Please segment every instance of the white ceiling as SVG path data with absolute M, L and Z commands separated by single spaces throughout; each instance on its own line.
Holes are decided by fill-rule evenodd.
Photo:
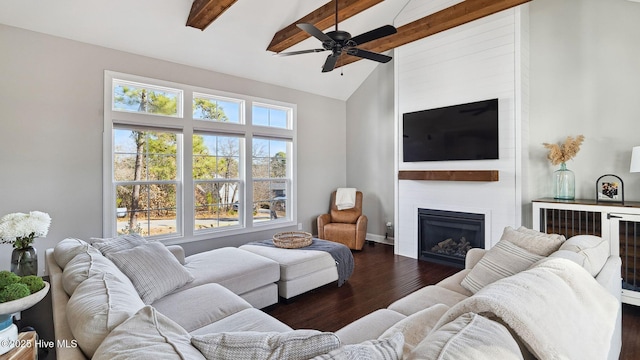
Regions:
M 276 32 L 324 4 L 329 0 L 239 0 L 203 31 L 185 25 L 193 0 L 106 0 L 101 1 L 75 0 L 5 0 L 1 2 L 0 23 L 52 35 L 228 74 L 335 98 L 345 100 L 356 90 L 376 66 L 392 66 L 365 60 L 359 61 L 327 73 L 321 73 L 321 67 L 329 52 L 283 57 L 274 56 L 266 48 Z M 386 24 L 393 24 L 394 18 L 410 0 L 386 0 L 381 3 L 341 23 L 338 28 L 348 31 L 354 36 Z M 320 42 L 312 37 L 286 51 L 319 48 Z

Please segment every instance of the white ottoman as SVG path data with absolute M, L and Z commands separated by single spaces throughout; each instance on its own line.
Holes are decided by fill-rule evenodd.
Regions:
M 338 274 L 335 261 L 331 255 L 325 251 L 298 249 L 291 249 L 275 248 L 257 245 L 243 245 L 238 248 L 271 259 L 280 264 L 280 278 L 277 283 L 279 296 L 283 298 L 288 299 L 316 288 L 338 280 Z

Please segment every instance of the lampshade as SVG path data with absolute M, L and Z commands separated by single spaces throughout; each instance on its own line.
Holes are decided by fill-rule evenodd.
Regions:
M 634 146 L 632 150 L 631 162 L 630 167 L 630 172 L 634 173 L 635 172 L 640 172 L 640 146 Z

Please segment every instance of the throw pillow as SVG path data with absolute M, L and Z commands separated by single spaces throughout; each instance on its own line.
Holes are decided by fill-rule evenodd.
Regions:
M 144 306 L 135 314 L 112 330 L 95 352 L 92 360 L 116 360 L 143 359 L 153 360 L 174 359 L 204 360 L 203 356 L 190 342 L 190 336 L 185 330 L 168 318 L 150 306 Z
M 61 269 L 64 269 L 68 262 L 72 260 L 76 255 L 87 250 L 88 245 L 85 241 L 78 239 L 72 238 L 68 238 L 61 241 L 55 246 L 53 255 L 56 262 Z
M 579 255 L 583 260 L 582 264 L 578 263 L 584 267 L 594 277 L 599 273 L 610 255 L 610 249 L 609 242 L 601 237 L 590 235 L 579 235 L 572 237 L 562 244 L 559 250 L 564 250 L 571 251 Z
M 406 359 L 472 360 L 492 360 L 496 359 L 507 360 L 515 359 L 522 360 L 523 356 L 518 345 L 506 327 L 501 324 L 474 313 L 466 313 L 428 335 Z
M 145 304 L 150 304 L 165 295 L 183 286 L 194 279 L 193 275 L 183 266 L 179 263 L 175 256 L 162 244 L 158 242 L 149 242 L 142 245 L 126 250 L 110 253 L 106 255 L 131 281 Z
M 500 240 L 506 240 L 534 254 L 542 256 L 547 256 L 560 248 L 565 239 L 564 235 L 552 234 L 547 234 L 534 230 L 523 227 L 521 227 L 516 230 L 510 227 L 506 227 Z
M 352 360 L 356 359 L 379 360 L 393 360 L 402 359 L 402 355 L 404 342 L 404 338 L 402 333 L 398 332 L 391 337 L 379 340 L 371 340 L 363 342 L 359 344 L 347 345 L 323 355 L 320 355 L 311 359 L 312 360 Z
M 102 254 L 106 256 L 110 253 L 116 252 L 133 248 L 137 246 L 145 244 L 148 242 L 145 238 L 138 234 L 127 234 L 119 236 L 112 238 L 94 238 L 90 239 L 90 244 L 99 250 Z
M 67 303 L 67 309 L 73 309 L 73 311 L 67 311 L 66 315 L 70 330 L 84 354 L 91 358 L 96 350 L 103 340 L 114 328 L 134 314 L 144 306 L 128 279 L 125 282 L 109 273 L 93 276 L 79 284 Z
M 324 333 L 314 330 L 295 330 L 282 333 L 274 332 L 232 332 L 193 336 L 191 342 L 208 360 L 217 359 L 238 359 L 267 360 L 271 359 L 306 360 L 315 356 L 326 353 L 339 347 L 341 342 L 334 333 Z
M 536 262 L 544 257 L 532 253 L 508 241 L 500 240 L 494 247 L 487 251 L 478 263 L 473 268 L 462 281 L 461 285 L 468 290 L 475 294 L 483 287 L 500 279 L 510 276 L 527 269 Z

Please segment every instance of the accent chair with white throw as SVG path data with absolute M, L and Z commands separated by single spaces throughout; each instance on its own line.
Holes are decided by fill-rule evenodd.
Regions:
M 318 232 L 318 238 L 341 243 L 354 250 L 361 250 L 364 245 L 366 235 L 368 218 L 362 212 L 363 196 L 362 192 L 354 189 L 345 188 L 334 191 L 331 196 L 330 209 L 330 213 L 321 215 L 317 218 Z

